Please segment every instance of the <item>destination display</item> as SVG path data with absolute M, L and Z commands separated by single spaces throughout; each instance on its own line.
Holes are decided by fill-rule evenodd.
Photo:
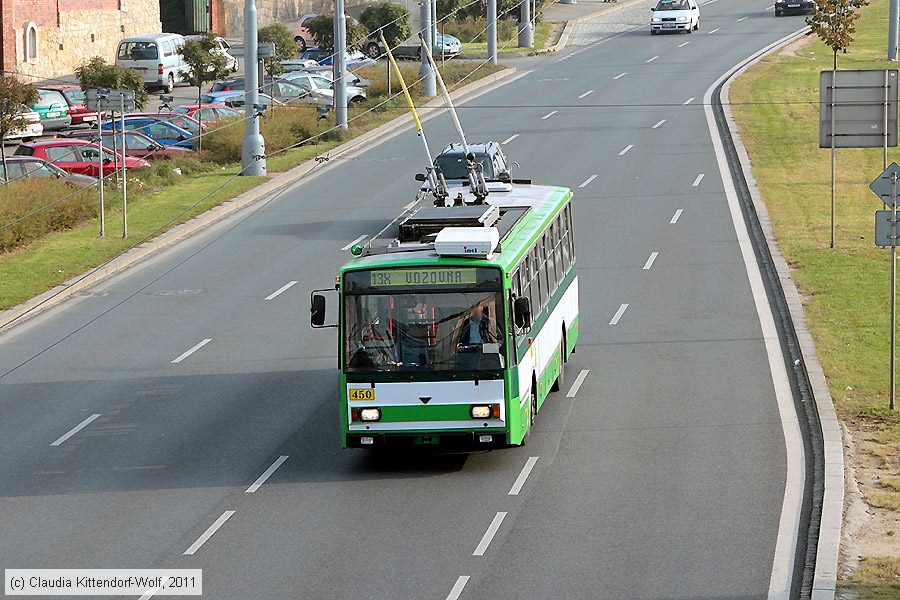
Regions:
M 422 269 L 398 269 L 370 271 L 370 286 L 374 288 L 390 287 L 436 286 L 468 285 L 477 283 L 477 268 L 441 268 L 437 269 L 426 268 Z

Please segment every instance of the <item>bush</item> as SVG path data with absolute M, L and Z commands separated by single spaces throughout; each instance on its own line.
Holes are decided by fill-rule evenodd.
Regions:
M 449 18 L 442 26 L 441 31 L 459 38 L 462 43 L 477 42 L 487 42 L 487 21 L 485 16 L 476 17 L 470 16 L 454 20 Z M 516 36 L 518 31 L 516 22 L 508 20 L 498 20 L 497 27 L 498 41 L 507 41 L 512 39 Z
M 275 46 L 275 57 L 264 60 L 265 69 L 270 76 L 278 75 L 284 70 L 279 61 L 293 59 L 297 54 L 297 48 L 290 30 L 282 23 L 275 23 L 268 26 L 261 28 L 258 33 L 258 41 L 260 44 L 265 43 L 273 43 Z
M 338 139 L 342 136 L 342 132 L 333 131 L 321 137 L 310 139 L 314 136 L 329 129 L 333 122 L 333 117 L 319 121 L 315 107 L 279 107 L 262 119 L 260 129 L 265 141 L 267 154 L 293 146 L 302 142 L 311 144 Z M 240 163 L 242 142 L 245 131 L 244 126 L 234 125 L 230 127 L 219 127 L 204 136 L 204 157 L 219 164 Z
M 325 50 L 331 50 L 334 46 L 334 19 L 333 14 L 328 13 L 320 14 L 306 22 L 306 26 L 319 48 Z M 365 39 L 368 33 L 365 27 L 347 16 L 346 23 L 346 33 L 347 47 L 348 51 L 359 47 Z
M 61 180 L 47 178 L 45 179 L 25 179 L 11 182 L 3 188 L 3 202 L 0 202 L 0 227 L 10 223 L 52 203 L 56 199 L 70 196 L 64 200 L 7 228 L 0 230 L 0 253 L 6 253 L 20 248 L 52 232 L 66 230 L 81 224 L 98 214 L 98 191 L 95 186 L 79 192 Z
M 388 46 L 392 48 L 409 37 L 411 33 L 409 18 L 410 14 L 407 8 L 399 3 L 385 2 L 368 6 L 360 16 L 360 23 L 371 32 L 374 38 L 378 38 L 377 32 L 381 30 Z
M 83 91 L 93 88 L 124 89 L 133 91 L 137 108 L 142 110 L 149 98 L 142 77 L 136 71 L 113 64 L 107 64 L 103 58 L 96 56 L 81 64 L 74 70 Z

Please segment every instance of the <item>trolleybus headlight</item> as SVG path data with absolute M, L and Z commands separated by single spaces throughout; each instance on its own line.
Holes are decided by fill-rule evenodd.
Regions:
M 476 405 L 471 407 L 471 417 L 474 419 L 487 419 L 491 417 L 491 406 L 487 405 Z
M 379 421 L 381 417 L 381 413 L 379 408 L 364 408 L 360 410 L 360 417 L 362 421 Z

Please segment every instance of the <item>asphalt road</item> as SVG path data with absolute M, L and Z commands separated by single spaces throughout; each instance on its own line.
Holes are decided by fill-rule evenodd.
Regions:
M 0 564 L 4 568 L 203 568 L 206 598 L 398 599 L 499 598 L 748 600 L 766 598 L 784 489 L 785 445 L 762 334 L 700 102 L 708 86 L 739 60 L 801 26 L 801 19 L 775 19 L 764 0 L 719 0 L 704 6 L 701 32 L 651 37 L 646 28 L 555 55 L 519 61 L 520 77 L 460 107 L 469 140 L 499 140 L 522 169 L 515 175 L 574 188 L 582 338 L 568 369 L 569 385 L 588 370 L 576 394 L 556 393 L 539 413 L 536 430 L 524 448 L 464 455 L 383 457 L 339 449 L 334 333 L 307 328 L 308 291 L 331 284 L 350 241 L 377 231 L 413 198 L 415 167 L 425 165 L 414 133 L 408 130 L 352 158 L 332 161 L 318 174 L 260 208 L 229 219 L 0 337 Z M 425 123 L 433 146 L 453 141 L 448 117 L 440 116 Z M 282 455 L 289 457 L 254 494 L 245 490 Z M 231 515 L 192 555 L 183 554 L 223 515 Z M 531 457 L 538 457 L 517 496 L 508 494 Z M 291 281 L 300 282 L 269 300 L 265 299 Z M 63 435 L 91 417 L 87 425 L 60 442 Z

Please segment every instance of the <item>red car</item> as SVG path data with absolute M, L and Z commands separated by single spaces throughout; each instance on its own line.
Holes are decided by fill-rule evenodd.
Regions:
M 44 159 L 54 164 L 69 173 L 99 177 L 100 167 L 98 163 L 99 151 L 97 144 L 75 139 L 58 138 L 49 140 L 24 143 L 18 146 L 15 155 L 24 156 L 32 156 Z M 103 175 L 114 173 L 116 160 L 121 164 L 123 157 L 103 148 Z M 124 160 L 126 169 L 130 169 L 149 166 L 148 162 L 142 159 L 125 156 Z
M 223 104 L 195 104 L 193 105 L 185 105 L 174 108 L 172 112 L 184 114 L 196 120 L 200 120 L 204 127 L 217 126 L 224 120 L 243 117 L 242 113 Z
M 68 111 L 71 118 L 71 125 L 77 125 L 87 123 L 95 123 L 97 119 L 97 112 L 88 111 L 86 104 L 86 96 L 79 86 L 64 85 L 40 87 L 40 89 L 45 90 L 55 91 L 61 94 L 65 99 L 68 104 Z
M 144 159 L 167 158 L 182 156 L 193 151 L 187 148 L 172 146 L 163 146 L 145 135 L 135 131 L 125 131 L 125 155 Z M 72 130 L 59 133 L 60 138 L 75 139 L 82 139 L 86 141 L 95 141 L 97 137 L 97 130 Z M 121 145 L 121 132 L 103 131 L 102 136 L 102 144 L 106 149 L 110 150 Z M 114 143 L 113 138 L 114 134 L 116 138 Z

